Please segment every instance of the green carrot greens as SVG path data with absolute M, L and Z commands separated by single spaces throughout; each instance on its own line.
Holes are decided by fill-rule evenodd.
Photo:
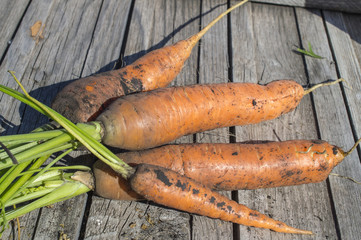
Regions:
M 76 125 L 49 107 L 43 104 L 30 96 L 16 77 L 13 71 L 9 71 L 24 93 L 23 94 L 0 84 L 0 91 L 1 91 L 27 104 L 36 110 L 52 119 L 61 125 L 66 131 L 58 136 L 50 139 L 30 149 L 35 154 L 41 154 L 46 152 L 47 150 L 55 152 L 60 151 L 59 146 L 65 149 L 76 148 L 81 144 L 84 146 L 97 157 L 113 168 L 116 172 L 120 173 L 123 177 L 127 177 L 132 172 L 132 168 L 119 159 L 119 158 L 99 142 L 101 137 L 100 134 L 101 128 L 99 123 L 95 121 L 88 124 L 78 124 Z M 15 155 L 18 162 L 29 160 L 30 154 L 29 152 L 22 153 Z M 11 165 L 9 156 L 8 158 L 0 160 L 6 164 L 0 164 L 0 170 Z M 47 131 L 43 131 L 46 137 Z
M 133 169 L 125 163 L 99 142 L 101 138 L 101 124 L 97 122 L 74 124 L 57 112 L 30 96 L 18 80 L 13 72 L 9 71 L 24 93 L 19 92 L 0 84 L 0 90 L 28 105 L 58 123 L 62 128 L 59 127 L 54 124 L 47 124 L 36 129 L 32 133 L 4 136 L 0 136 L 0 207 L 1 211 L 0 218 L 0 225 L 3 231 L 8 221 L 35 209 L 71 198 L 91 190 L 92 180 L 89 168 L 84 166 L 58 167 L 54 167 L 55 163 L 80 146 L 86 147 L 90 152 L 110 166 L 117 172 L 126 178 L 132 173 Z M 64 170 L 82 170 L 85 175 L 90 179 L 89 183 L 82 182 L 70 172 L 64 172 Z M 53 154 L 58 152 L 63 152 L 48 163 Z M 21 203 L 27 203 L 19 208 L 15 206 Z
M 318 55 L 314 53 L 310 42 L 309 41 L 308 46 L 309 50 L 307 50 L 299 48 L 295 49 L 297 50 L 295 51 L 305 55 L 318 59 L 323 59 L 323 57 Z

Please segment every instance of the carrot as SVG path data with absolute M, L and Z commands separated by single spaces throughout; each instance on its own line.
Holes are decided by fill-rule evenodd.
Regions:
M 252 124 L 267 120 L 273 119 L 296 108 L 303 96 L 315 88 L 305 91 L 301 85 L 292 80 L 277 80 L 264 86 L 250 83 L 228 83 L 165 88 L 121 97 L 111 104 L 97 119 L 103 124 L 104 130 L 103 143 L 115 147 L 132 150 L 146 149 L 167 143 L 185 135 L 217 128 L 230 126 Z M 331 83 L 333 84 L 344 79 L 340 79 Z M 325 84 L 315 85 L 316 88 Z
M 233 190 L 266 188 L 313 183 L 324 181 L 329 175 L 333 168 L 339 164 L 342 160 L 354 150 L 361 140 L 360 138 L 349 151 L 345 152 L 339 147 L 320 140 L 294 140 L 279 142 L 245 143 L 215 143 L 169 145 L 142 151 L 121 153 L 116 155 L 129 165 L 134 166 L 141 164 L 151 164 L 170 169 L 195 180 L 210 188 L 217 190 Z M 132 192 L 127 181 L 117 174 L 108 166 L 101 161 L 97 161 L 93 166 L 94 175 L 98 179 L 102 179 L 96 188 L 98 195 L 106 198 L 124 200 L 138 200 L 144 198 Z
M 98 159 L 93 165 L 93 173 L 96 180 L 94 184 L 95 185 L 94 192 L 99 196 L 110 199 L 117 200 L 128 200 L 126 201 L 135 200 L 140 200 L 144 199 L 144 198 L 132 190 L 127 180 L 126 180 L 109 166 L 102 161 Z
M 131 186 L 134 191 L 150 200 L 162 205 L 184 211 L 227 221 L 248 226 L 270 229 L 277 232 L 303 234 L 312 234 L 312 232 L 291 227 L 282 222 L 277 221 L 232 200 L 231 200 L 217 192 L 213 191 L 201 184 L 174 171 L 157 166 L 145 164 L 138 165 L 134 174 L 130 177 L 129 181 Z
M 131 93 L 145 91 L 167 86 L 178 74 L 181 70 L 185 62 L 189 57 L 193 48 L 200 39 L 214 24 L 231 11 L 247 2 L 247 0 L 245 0 L 226 10 L 198 33 L 185 40 L 180 41 L 170 46 L 167 46 L 150 52 L 133 63 L 120 69 L 106 72 L 79 79 L 71 83 L 59 92 L 52 104 L 52 108 L 74 122 L 87 122 L 95 119 L 103 109 L 118 97 Z

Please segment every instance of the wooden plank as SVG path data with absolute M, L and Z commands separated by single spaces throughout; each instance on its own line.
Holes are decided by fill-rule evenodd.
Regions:
M 116 1 L 105 1 L 103 2 L 101 11 L 98 18 L 96 27 L 94 31 L 92 40 L 83 69 L 82 76 L 83 77 L 96 73 L 112 70 L 120 58 L 121 47 L 123 43 L 126 26 L 131 5 L 131 0 L 130 0 L 120 2 Z
M 20 228 L 20 235 L 21 239 L 31 239 L 33 235 L 36 228 L 37 218 L 40 210 L 38 209 L 39 210 L 35 210 L 30 213 L 23 216 L 19 218 Z M 1 239 L 16 239 L 18 236 L 18 229 L 17 222 L 15 221 L 11 221 L 5 230 L 2 234 Z
M 215 25 L 209 31 L 201 40 L 199 74 L 199 84 L 219 83 L 228 82 L 228 66 L 227 19 L 225 16 Z M 232 223 L 206 217 L 202 216 L 194 215 L 192 222 L 192 239 L 233 239 L 233 232 Z M 225 2 L 220 0 L 221 1 L 202 1 L 202 13 L 210 11 L 210 13 L 202 17 L 202 28 L 227 9 L 227 5 L 223 4 Z M 228 128 L 222 128 L 196 134 L 196 141 L 200 143 L 225 142 L 229 142 L 229 132 Z M 231 192 L 222 191 L 221 193 L 231 199 Z
M 0 27 L 0 37 L 1 35 L 0 44 L 0 56 L 4 56 L 3 55 L 6 49 L 11 43 L 12 37 L 16 30 L 17 25 L 19 24 L 26 8 L 29 4 L 29 0 L 4 0 L 0 2 L 0 20 L 1 24 Z
M 357 59 L 357 61 L 360 65 L 361 61 L 361 46 L 360 48 L 361 40 L 361 30 L 360 25 L 361 19 L 361 15 L 349 14 L 343 14 L 343 17 L 347 31 L 351 39 L 352 45 L 355 53 L 354 55 Z
M 301 0 L 303 1 L 297 0 L 252 0 L 252 2 L 268 3 L 273 4 L 277 4 L 291 6 L 301 7 L 312 8 L 325 9 L 337 11 L 340 11 L 356 13 L 361 13 L 361 2 L 357 0 L 323 0 Z
M 150 236 L 155 239 L 190 239 L 190 215 L 182 212 L 143 202 L 111 201 L 94 196 L 92 199 L 85 236 L 85 239 L 106 239 L 111 238 L 134 239 L 144 239 Z M 147 1 L 136 1 L 132 15 L 131 23 L 125 51 L 124 63 L 129 64 L 152 49 L 156 49 L 175 42 L 179 40 L 184 39 L 197 32 L 199 27 L 199 8 L 200 4 L 196 1 L 162 1 L 160 0 L 151 2 Z M 184 85 L 196 82 L 197 54 L 196 48 L 186 63 L 181 73 L 172 84 L 176 85 Z M 192 141 L 192 137 L 188 136 L 176 141 L 179 142 L 187 142 Z
M 251 82 L 264 84 L 277 79 L 293 79 L 302 85 L 306 85 L 307 79 L 304 69 L 302 57 L 292 52 L 293 46 L 298 44 L 299 39 L 293 8 L 251 3 L 244 8 L 238 10 L 231 15 L 232 20 L 233 82 Z M 254 190 L 247 190 L 239 191 L 239 202 L 279 220 L 283 221 L 291 226 L 314 231 L 314 237 L 282 234 L 262 229 L 248 228 L 240 225 L 239 234 L 239 239 L 324 239 L 335 235 L 331 207 L 327 191 L 326 182 L 308 185 Z M 236 127 L 236 135 L 237 141 L 262 140 L 313 139 L 317 138 L 316 120 L 313 114 L 311 99 L 306 95 L 299 106 L 292 112 L 282 116 L 277 119 L 255 125 Z
M 0 71 L 5 72 L 10 66 L 14 65 L 14 69 L 25 86 L 35 98 L 48 105 L 57 92 L 57 83 L 80 75 L 91 39 L 101 4 L 101 1 L 94 1 L 90 2 L 82 1 L 73 2 L 53 1 L 46 5 L 44 1 L 33 1 L 26 14 L 24 21 L 17 34 Z M 86 194 L 70 200 L 56 204 L 51 208 L 44 208 L 40 211 L 40 215 L 35 217 L 37 211 L 30 213 L 28 219 L 38 219 L 25 225 L 32 230 L 32 234 L 28 229 L 26 234 L 38 239 L 48 239 L 57 238 L 60 232 L 66 233 L 68 237 L 74 238 L 78 237 L 85 205 Z M 19 116 L 14 114 L 12 121 L 16 122 L 21 120 L 20 132 L 27 132 L 47 121 L 45 117 L 21 104 Z M 45 24 L 43 39 L 33 40 L 29 34 L 29 29 L 32 24 L 39 19 Z M 14 112 L 18 110 L 15 104 L 9 106 Z M 36 12 L 41 12 L 40 17 Z
M 92 205 L 90 211 L 87 226 L 85 238 L 90 240 L 99 239 L 146 239 L 150 238 L 155 239 L 189 239 L 189 214 L 170 209 L 168 209 L 143 202 L 129 201 L 119 201 L 109 200 L 98 197 L 93 197 Z
M 319 88 L 313 95 L 318 124 L 321 138 L 346 149 L 349 149 L 354 143 L 353 136 L 342 95 L 342 91 L 339 86 Z M 332 64 L 333 58 L 331 48 L 335 49 L 334 43 L 330 48 L 327 43 L 327 35 L 324 31 L 324 25 L 320 12 L 314 11 L 307 11 L 303 9 L 296 9 L 298 17 L 299 27 L 302 39 L 302 43 L 305 47 L 310 41 L 315 52 L 325 58 L 321 60 L 305 57 L 307 69 L 309 74 L 310 83 L 315 84 L 330 79 L 337 79 L 336 67 L 340 68 L 340 63 Z M 360 233 L 357 227 L 360 223 L 360 208 L 357 199 L 360 199 L 360 187 L 349 181 L 331 176 L 329 179 L 330 183 L 332 196 L 336 213 L 338 227 L 341 231 L 340 236 L 343 239 L 349 239 L 356 238 Z M 361 172 L 359 158 L 355 152 L 336 168 L 333 172 L 357 178 Z M 331 39 L 337 37 L 334 32 L 329 31 Z M 345 46 L 351 42 L 343 41 L 341 45 Z
M 32 95 L 44 103 L 49 105 L 56 94 L 59 86 L 69 79 L 78 78 L 81 73 L 94 29 L 99 11 L 101 6 L 101 1 L 83 1 L 71 2 L 57 1 L 50 13 L 45 23 L 48 28 L 44 35 L 45 41 L 41 48 L 37 48 L 36 57 L 32 58 L 27 69 L 26 69 L 24 78 L 31 79 L 34 81 Z M 51 208 L 43 208 L 38 219 L 36 231 L 33 235 L 35 239 L 53 239 L 58 237 L 63 234 L 72 239 L 78 239 L 87 197 L 88 195 L 84 194 L 75 198 L 56 204 Z M 30 121 L 34 114 L 30 111 L 26 111 L 23 117 L 24 121 Z M 76 152 L 73 157 L 78 155 Z
M 87 34 L 88 42 L 92 40 L 89 50 L 87 53 L 86 60 L 84 65 L 84 69 L 80 76 L 86 76 L 96 72 L 110 70 L 113 66 L 115 61 L 119 58 L 120 50 L 123 40 L 127 19 L 131 1 L 124 2 L 114 1 L 107 1 L 102 4 L 102 9 L 99 15 L 96 27 L 93 33 L 94 25 L 90 25 Z M 59 229 L 69 236 L 73 235 L 75 239 L 81 234 L 85 233 L 79 233 L 83 217 L 81 214 L 76 217 L 77 224 L 71 229 L 66 223 L 64 229 Z M 87 199 L 85 195 L 79 197 L 76 202 L 70 203 L 68 205 L 73 204 L 77 209 L 84 210 Z M 98 9 L 91 18 L 96 20 L 98 12 Z M 89 49 L 86 48 L 83 50 L 87 51 Z M 83 66 L 79 70 L 79 75 L 81 70 Z M 55 212 L 59 213 L 59 209 Z M 110 24 L 111 21 L 114 24 Z
M 359 23 L 360 17 L 349 15 L 344 15 L 340 13 L 334 13 L 325 11 L 325 17 L 327 28 L 330 32 L 330 40 L 332 45 L 340 76 L 347 80 L 347 84 L 344 88 L 346 96 L 346 103 L 351 115 L 352 121 L 355 127 L 356 137 L 361 137 L 361 117 L 360 115 L 361 111 L 358 105 L 360 100 L 361 78 L 361 62 L 359 54 L 361 50 L 360 43 L 360 36 L 356 34 L 359 33 Z
M 361 112 L 359 108 L 361 83 L 361 66 L 356 53 L 360 51 L 360 45 L 357 39 L 351 40 L 349 32 L 353 28 L 358 26 L 357 21 L 352 21 L 352 16 L 348 16 L 347 22 L 342 14 L 338 13 L 324 12 L 324 16 L 338 71 L 340 75 L 348 81 L 347 84 L 343 84 L 343 90 L 345 98 L 344 104 L 350 115 L 350 119 L 347 118 L 347 113 L 345 109 L 338 107 L 338 102 L 341 102 L 340 98 L 336 98 L 337 93 L 331 93 L 335 100 L 327 99 L 329 106 L 332 106 L 331 111 L 327 116 L 324 124 L 334 123 L 331 134 L 326 124 L 323 134 L 335 139 L 335 143 L 341 146 L 347 150 L 352 146 L 356 138 L 361 137 L 361 118 L 359 115 Z M 360 231 L 358 227 L 360 224 L 361 204 L 360 206 L 361 192 L 360 187 L 353 183 L 340 178 L 330 177 L 330 183 L 335 205 L 335 209 L 341 237 L 347 239 L 358 238 Z M 358 179 L 361 173 L 360 156 L 355 151 L 342 163 L 335 169 L 335 172 L 342 175 Z M 350 121 L 353 129 L 348 126 Z
M 37 21 L 45 22 L 50 10 L 54 3 L 50 1 L 33 1 L 31 5 L 30 5 L 13 41 L 0 67 L 1 83 L 14 89 L 18 89 L 15 82 L 7 71 L 10 70 L 14 70 L 19 80 L 21 80 L 26 89 L 32 90 L 34 81 L 29 81 L 29 79 L 22 79 L 26 68 L 29 62 L 34 56 L 32 55 L 36 48 L 45 41 L 40 41 L 37 43 L 30 35 L 29 28 Z M 0 109 L 3 119 L 3 123 L 0 130 L 5 132 L 2 134 L 14 134 L 18 132 L 22 117 L 18 110 L 20 105 L 19 101 L 13 99 L 13 98 L 0 94 L 0 101 L 2 102 Z M 25 124 L 21 127 L 34 127 L 33 122 Z M 21 111 L 24 111 L 23 105 Z
M 101 2 L 89 2 L 38 1 L 34 0 L 31 4 L 0 68 L 3 77 L 0 83 L 16 86 L 5 71 L 12 68 L 34 96 L 49 105 L 57 90 L 69 80 L 111 68 L 119 55 L 126 19 L 130 2 L 105 1 L 95 31 L 93 32 Z M 329 62 L 332 58 L 320 13 L 296 8 L 297 16 L 293 16 L 293 9 L 268 5 L 248 4 L 232 15 L 233 81 L 248 81 L 265 83 L 277 78 L 293 78 L 306 85 L 305 68 L 312 84 L 331 78 L 336 78 L 335 66 Z M 254 126 L 236 128 L 238 141 L 253 139 L 266 139 L 317 138 L 318 129 L 321 137 L 348 149 L 360 133 L 360 116 L 357 104 L 360 99 L 360 38 L 358 26 L 359 17 L 325 12 L 326 22 L 338 69 L 343 77 L 351 80 L 352 90 L 346 85 L 341 89 L 336 86 L 319 89 L 313 95 L 315 114 L 309 95 L 304 99 L 296 111 L 278 119 Z M 244 239 L 310 239 L 304 236 L 293 236 L 239 226 L 239 236 L 232 236 L 232 224 L 192 215 L 145 202 L 108 201 L 94 196 L 85 234 L 86 239 L 123 238 L 137 238 L 178 239 L 229 239 L 234 237 Z M 338 238 L 355 239 L 359 236 L 360 202 L 360 191 L 356 184 L 330 176 L 331 197 L 325 183 L 302 186 L 239 192 L 240 202 L 293 226 L 315 230 L 315 239 Z M 125 61 L 129 63 L 147 51 L 184 38 L 198 31 L 199 1 L 160 1 L 152 3 L 137 1 L 128 40 Z M 50 207 L 35 211 L 21 218 L 22 238 L 55 238 L 62 231 L 74 239 L 78 238 L 86 195 Z M 201 50 L 201 62 L 199 79 L 201 83 L 228 81 L 228 75 L 226 34 L 227 28 L 224 20 L 204 38 Z M 1 95 L 2 128 L 8 133 L 27 132 L 48 120 L 12 99 Z M 293 20 L 297 17 L 303 46 L 310 40 L 316 53 L 327 56 L 327 61 L 305 58 L 305 66 L 301 57 L 290 50 L 298 43 L 297 29 Z M 174 84 L 179 85 L 195 83 L 197 75 L 197 54 L 196 50 Z M 335 172 L 358 179 L 360 175 L 360 158 L 355 151 L 344 163 L 337 167 Z M 197 142 L 227 142 L 230 134 L 226 128 L 197 135 Z M 221 3 L 203 1 L 203 25 L 225 8 Z M 43 40 L 37 42 L 29 37 L 29 29 L 36 19 L 46 23 Z M 330 196 L 335 204 L 335 215 L 340 232 L 336 232 L 331 209 Z M 3 234 L 4 239 L 13 238 L 17 233 L 9 229 Z M 194 137 L 188 136 L 176 142 L 191 142 Z M 342 99 L 342 89 L 345 93 L 347 109 Z M 109 28 L 110 22 L 115 23 L 116 30 Z M 333 110 L 324 106 L 336 106 Z M 348 108 L 351 119 L 347 118 Z
M 9 70 L 15 70 L 17 76 L 22 82 L 28 90 L 32 90 L 32 82 L 27 79 L 22 79 L 26 67 L 31 58 L 33 57 L 32 54 L 37 45 L 35 40 L 29 35 L 30 28 L 37 20 L 45 22 L 54 3 L 51 1 L 32 1 L 24 16 L 24 17 L 14 38 L 0 67 L 1 80 L 1 84 L 15 88 L 15 84 L 14 81 L 7 72 Z M 20 126 L 22 122 L 24 107 L 20 102 L 4 94 L 0 94 L 0 98 L 1 104 L 0 108 L 1 116 L 1 129 L 2 135 L 9 134 L 14 134 L 21 132 L 20 128 L 25 128 L 34 129 L 40 123 L 35 121 L 25 122 Z M 36 210 L 20 218 L 21 232 L 21 238 L 27 239 L 33 236 L 36 226 L 39 210 Z M 10 239 L 17 236 L 17 226 L 11 224 L 12 228 L 7 228 L 2 235 L 3 239 Z M 42 44 L 43 40 L 37 43 Z

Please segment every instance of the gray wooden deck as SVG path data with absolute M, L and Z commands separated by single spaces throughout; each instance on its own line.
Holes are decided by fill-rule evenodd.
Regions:
M 343 76 L 348 83 L 323 88 L 304 98 L 296 110 L 275 120 L 256 125 L 220 129 L 181 138 L 176 142 L 228 142 L 253 140 L 324 139 L 348 150 L 361 135 L 361 15 L 334 11 L 258 3 L 248 3 L 222 20 L 204 36 L 173 85 L 219 82 L 252 82 L 264 84 L 276 79 L 290 78 L 306 86 Z M 228 7 L 226 1 L 160 0 L 148 1 L 84 0 L 72 1 L 50 0 L 1 0 L 0 5 L 0 83 L 17 89 L 7 70 L 14 70 L 19 78 L 32 95 L 48 105 L 60 89 L 73 79 L 104 71 L 130 63 L 148 51 L 190 36 Z M 250 207 L 293 226 L 314 231 L 314 236 L 299 236 L 276 233 L 271 231 L 246 227 L 185 213 L 146 202 L 111 201 L 88 194 L 28 214 L 20 218 L 22 239 L 59 239 L 59 236 L 75 239 L 346 239 L 361 239 L 361 186 L 346 179 L 330 176 L 328 180 L 321 183 L 291 187 L 224 193 Z M 47 119 L 31 109 L 4 95 L 0 95 L 1 131 L 5 134 L 25 133 L 43 124 Z M 361 180 L 360 147 L 333 171 L 336 173 Z M 294 52 L 295 46 L 307 46 L 310 41 L 314 51 L 325 58 L 321 60 L 305 57 Z M 38 20 L 45 25 L 41 36 L 31 36 L 30 28 Z M 17 228 L 13 225 L 3 233 L 3 239 L 17 239 Z M 69 156 L 65 161 L 73 160 Z

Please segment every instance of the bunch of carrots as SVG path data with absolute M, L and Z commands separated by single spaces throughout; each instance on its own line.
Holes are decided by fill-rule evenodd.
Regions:
M 299 140 L 280 142 L 217 144 L 192 144 L 164 145 L 182 136 L 221 127 L 252 124 L 276 118 L 296 108 L 304 96 L 318 87 L 338 83 L 344 79 L 317 85 L 307 90 L 293 80 L 278 80 L 265 85 L 238 83 L 214 84 L 164 88 L 177 76 L 198 40 L 221 18 L 247 1 L 242 1 L 226 11 L 198 33 L 187 39 L 149 53 L 132 64 L 120 69 L 95 75 L 72 82 L 59 93 L 50 108 L 28 95 L 24 88 L 23 94 L 1 85 L 0 90 L 22 101 L 54 120 L 58 124 L 47 124 L 27 134 L 0 137 L 1 148 L 0 155 L 0 202 L 2 210 L 1 225 L 5 226 L 8 221 L 34 209 L 67 199 L 91 190 L 106 198 L 126 200 L 147 199 L 172 208 L 249 226 L 264 228 L 287 233 L 312 234 L 312 232 L 291 227 L 227 198 L 216 191 L 276 187 L 319 182 L 325 180 L 334 167 L 342 161 L 358 144 L 360 140 L 347 152 L 326 142 L 318 140 Z M 93 166 L 93 176 L 88 168 L 83 166 L 55 167 L 57 161 L 80 146 L 84 146 L 99 159 Z M 110 146 L 134 151 L 115 155 L 101 143 Z M 55 152 L 64 152 L 43 167 L 45 162 Z M 12 205 L 27 202 L 24 206 L 11 209 Z M 75 173 L 67 172 L 76 169 Z M 21 84 L 12 73 L 16 81 Z

